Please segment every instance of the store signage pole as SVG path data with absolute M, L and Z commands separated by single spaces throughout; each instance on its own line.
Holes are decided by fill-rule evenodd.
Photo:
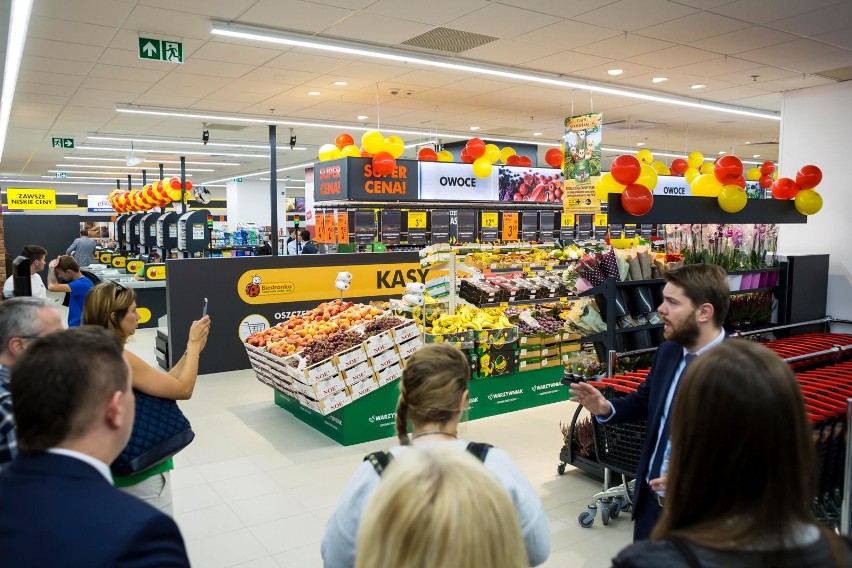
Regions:
M 180 156 L 180 163 L 181 185 L 181 205 L 180 210 L 182 214 L 186 213 L 187 208 L 186 199 L 186 181 L 185 156 Z
M 147 185 L 147 171 L 146 169 L 142 169 L 142 186 L 145 187 L 143 186 Z
M 275 243 L 271 248 L 273 256 L 278 256 L 279 243 L 278 216 L 278 200 L 277 177 L 277 152 L 276 148 L 277 142 L 277 138 L 276 125 L 270 123 L 269 128 L 270 162 L 270 188 L 271 210 L 271 231 L 270 240 Z
M 164 179 L 164 167 L 162 163 L 160 163 L 159 166 L 159 179 Z

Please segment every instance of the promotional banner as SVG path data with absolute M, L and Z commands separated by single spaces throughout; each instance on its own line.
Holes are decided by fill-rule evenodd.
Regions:
M 516 241 L 519 237 L 519 212 L 502 212 L 502 241 Z
M 419 162 L 420 186 L 421 190 L 420 197 L 424 200 L 453 201 L 495 201 L 499 200 L 498 177 L 493 172 L 488 178 L 479 178 L 475 176 L 471 165 L 446 162 Z
M 684 177 L 678 176 L 664 176 L 660 175 L 658 178 L 657 184 L 653 191 L 653 195 L 682 196 L 687 197 L 692 195 L 691 193 L 690 186 Z
M 417 160 L 396 160 L 396 166 L 389 175 L 376 175 L 372 166 L 372 160 L 367 158 L 343 158 L 317 163 L 316 167 L 315 196 L 317 202 L 344 199 L 368 201 L 416 201 L 419 195 L 418 164 Z
M 111 213 L 115 213 L 115 211 L 109 202 L 106 195 L 87 195 L 87 204 L 88 212 Z
M 602 112 L 565 118 L 563 175 L 565 180 L 563 199 L 566 211 L 573 213 L 600 213 L 601 204 L 594 191 L 594 184 L 601 174 L 601 144 Z
M 564 187 L 563 173 L 559 169 L 499 166 L 497 170 L 499 190 L 499 200 L 505 202 L 515 202 L 526 201 L 544 203 L 558 203 L 562 202 Z
M 18 189 L 8 188 L 6 191 L 8 209 L 13 210 L 45 210 L 56 209 L 56 192 L 52 189 Z

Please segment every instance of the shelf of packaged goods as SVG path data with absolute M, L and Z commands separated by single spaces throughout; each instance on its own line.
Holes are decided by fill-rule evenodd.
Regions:
M 532 299 L 485 303 L 477 305 L 471 304 L 481 308 L 503 307 L 512 306 L 518 306 L 534 304 L 550 303 L 554 303 L 562 301 L 572 301 L 578 298 L 574 296 L 562 296 L 560 297 L 555 297 Z
M 750 289 L 731 291 L 729 295 L 738 295 L 751 293 L 768 292 L 773 292 L 777 290 L 778 286 L 772 286 L 770 287 L 765 287 Z
M 212 251 L 235 250 L 252 250 L 257 249 L 262 247 L 264 245 L 237 245 L 233 246 L 217 247 L 212 247 L 208 250 Z
M 621 328 L 615 329 L 616 333 L 626 333 L 642 331 L 655 329 L 662 328 L 664 324 L 646 324 L 648 325 L 637 326 L 631 327 Z

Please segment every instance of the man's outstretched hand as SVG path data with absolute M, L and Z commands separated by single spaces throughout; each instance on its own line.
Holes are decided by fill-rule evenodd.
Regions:
M 571 385 L 570 391 L 573 399 L 594 415 L 603 416 L 608 416 L 613 411 L 609 403 L 597 388 L 585 383 L 576 383 Z

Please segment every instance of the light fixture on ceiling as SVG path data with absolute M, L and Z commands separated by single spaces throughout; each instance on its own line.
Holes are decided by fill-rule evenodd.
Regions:
M 640 147 L 645 145 L 645 142 L 640 142 L 636 143 L 636 146 Z
M 666 81 L 669 79 L 666 77 L 655 77 L 653 78 L 652 78 L 651 82 L 657 84 L 657 83 L 661 83 Z
M 219 156 L 230 157 L 253 158 L 265 158 L 269 155 L 259 154 L 248 154 L 220 152 L 209 152 L 189 151 L 182 149 L 137 149 L 136 152 L 141 153 L 150 153 L 176 155 L 174 154 L 201 156 Z M 87 151 L 125 152 L 125 149 L 118 147 L 108 147 L 81 145 L 76 147 L 76 150 Z
M 339 86 L 348 86 L 348 82 L 344 81 L 336 81 L 332 83 L 334 84 L 332 85 Z
M 607 71 L 608 74 L 612 76 L 616 76 L 620 75 L 624 73 L 623 69 L 611 69 Z
M 126 177 L 128 172 L 77 172 L 80 174 L 88 174 L 86 175 L 70 175 L 62 179 L 76 179 L 80 180 L 89 179 L 95 180 L 110 179 L 99 176 L 122 177 Z M 56 176 L 46 176 L 40 176 L 45 179 L 52 179 Z M 186 177 L 194 177 L 190 174 L 186 174 Z M 71 173 L 70 171 L 65 173 Z
M 782 119 L 778 113 L 719 103 L 710 103 L 698 100 L 615 86 L 578 79 L 570 80 L 560 76 L 529 71 L 525 72 L 495 65 L 464 63 L 434 55 L 420 54 L 386 46 L 378 48 L 352 41 L 324 38 L 293 32 L 267 30 L 225 22 L 214 22 L 211 26 L 211 34 L 319 50 L 400 62 L 493 76 L 569 88 L 627 97 L 649 101 L 776 120 Z
M 360 121 L 366 120 L 370 117 L 366 115 L 358 115 L 357 114 L 356 119 Z
M 727 154 L 727 151 L 721 150 L 723 151 L 719 151 L 718 154 L 721 155 Z
M 64 168 L 57 171 L 67 171 L 70 169 L 78 168 L 91 169 L 112 169 L 116 168 L 137 170 L 148 169 L 137 166 L 130 166 L 126 167 L 117 165 L 97 165 L 75 164 L 66 164 L 60 163 L 55 165 L 58 168 Z M 217 170 L 205 168 L 185 168 L 184 171 L 189 172 L 214 172 Z M 180 168 L 164 168 L 163 172 L 180 172 Z M 55 170 L 49 170 L 49 172 L 53 172 Z
M 480 130 L 480 127 L 478 126 L 470 126 L 470 130 L 472 131 L 476 131 Z
M 6 48 L 6 54 L 3 77 L 2 92 L 0 92 L 0 161 L 4 150 L 16 85 L 23 53 L 32 6 L 32 0 L 12 0 L 9 19 L 8 38 Z
M 209 142 L 205 143 L 196 140 L 168 138 L 162 137 L 131 137 L 112 135 L 104 135 L 96 134 L 94 135 L 88 135 L 87 139 L 103 141 L 113 141 L 137 143 L 165 144 L 170 145 L 182 145 L 216 147 L 235 148 L 243 148 L 267 150 L 269 145 L 235 142 Z M 277 150 L 282 151 L 296 150 L 299 151 L 306 151 L 305 147 L 290 148 L 289 146 L 277 146 Z
M 536 137 L 542 136 L 544 134 L 541 132 L 533 132 L 533 136 Z
M 701 84 L 694 84 L 689 87 L 694 90 L 700 89 L 705 87 L 707 85 Z
M 317 96 L 321 95 L 321 92 L 317 91 L 309 91 L 306 93 L 310 96 Z
M 0 183 L 8 184 L 9 183 L 24 184 L 22 183 L 31 184 L 43 184 L 54 185 L 58 184 L 77 185 L 102 185 L 115 187 L 115 181 L 104 182 L 90 181 L 85 182 L 57 180 L 52 178 L 48 180 L 44 180 L 8 178 L 0 178 Z
M 87 157 L 81 156 L 66 156 L 62 159 L 68 160 L 93 161 L 125 162 L 125 160 L 121 158 Z M 241 165 L 240 163 L 230 162 L 205 162 L 184 161 L 185 165 L 227 166 L 232 166 L 237 167 Z M 144 163 L 173 164 L 180 164 L 180 160 L 153 160 L 145 159 Z M 74 167 L 83 167 L 74 165 Z M 138 168 L 142 170 L 147 168 Z
M 762 156 L 759 154 L 755 154 L 754 153 L 753 158 L 758 158 Z

